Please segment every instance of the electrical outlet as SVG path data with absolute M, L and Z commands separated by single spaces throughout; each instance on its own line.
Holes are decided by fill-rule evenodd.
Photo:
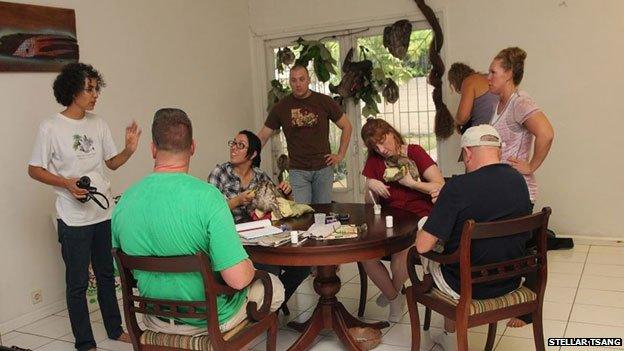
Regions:
M 34 305 L 41 303 L 43 300 L 43 294 L 41 289 L 37 289 L 32 291 L 30 297 L 31 295 L 31 304 Z

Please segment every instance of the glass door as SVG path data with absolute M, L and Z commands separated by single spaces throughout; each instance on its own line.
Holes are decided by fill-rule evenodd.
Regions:
M 342 60 L 350 49 L 354 47 L 353 61 L 359 61 L 365 58 L 371 60 L 375 68 L 383 67 L 385 76 L 393 79 L 399 87 L 399 99 L 393 104 L 387 103 L 384 99 L 376 105 L 379 112 L 374 116 L 386 120 L 400 132 L 408 143 L 418 143 L 436 160 L 437 156 L 436 140 L 434 132 L 435 107 L 431 96 L 432 86 L 427 83 L 427 76 L 431 68 L 428 58 L 428 50 L 433 34 L 426 23 L 414 23 L 407 56 L 402 60 L 393 57 L 383 45 L 383 27 L 370 28 L 349 34 L 337 33 L 323 41 L 337 63 L 336 70 L 338 74 L 325 83 L 318 81 L 310 63 L 308 68 L 311 76 L 311 89 L 330 96 L 329 83 L 336 85 L 340 83 Z M 364 202 L 364 178 L 361 174 L 366 158 L 366 148 L 360 138 L 360 131 L 367 118 L 372 117 L 362 115 L 363 103 L 354 104 L 353 99 L 346 99 L 343 108 L 353 127 L 351 141 L 346 157 L 334 170 L 334 182 L 332 200 L 339 202 Z M 276 67 L 276 57 L 279 48 L 287 46 L 294 50 L 296 37 L 266 41 L 269 80 L 278 79 L 284 87 L 288 87 L 288 66 L 281 73 Z M 272 156 L 275 161 L 281 154 L 287 154 L 286 142 L 282 132 L 272 139 Z M 340 129 L 330 122 L 330 145 L 333 152 L 337 152 L 340 138 Z M 319 36 L 306 36 L 306 40 L 318 40 Z M 277 175 L 276 161 L 273 174 Z

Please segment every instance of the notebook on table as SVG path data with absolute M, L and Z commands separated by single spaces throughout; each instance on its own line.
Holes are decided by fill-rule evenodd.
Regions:
M 262 220 L 242 223 L 236 225 L 236 229 L 239 235 L 243 238 L 248 240 L 269 235 L 277 234 L 282 232 L 283 230 L 277 227 L 273 226 L 270 220 L 266 219 Z

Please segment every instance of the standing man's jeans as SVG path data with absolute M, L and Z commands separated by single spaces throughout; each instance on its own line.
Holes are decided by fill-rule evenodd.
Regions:
M 289 171 L 290 184 L 293 190 L 294 198 L 297 203 L 314 204 L 324 204 L 331 203 L 331 199 L 333 184 L 333 166 L 329 166 L 316 171 L 310 171 L 293 169 Z
M 58 218 L 58 233 L 62 251 L 62 255 L 66 268 L 66 293 L 67 305 L 73 334 L 75 338 L 75 348 L 82 351 L 97 347 L 96 346 L 91 327 L 86 297 L 86 293 L 88 285 L 88 269 L 90 261 L 96 278 L 98 301 L 106 331 L 109 338 L 117 340 L 122 333 L 121 319 L 115 291 L 114 275 L 111 248 L 111 220 L 84 226 L 68 226 L 62 220 Z

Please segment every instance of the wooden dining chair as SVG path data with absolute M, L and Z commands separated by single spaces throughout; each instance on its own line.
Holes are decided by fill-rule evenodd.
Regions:
M 264 286 L 264 300 L 259 309 L 255 302 L 249 302 L 246 308 L 248 318 L 229 331 L 222 333 L 219 327 L 216 299 L 219 294 L 232 295 L 238 291 L 217 282 L 211 267 L 209 258 L 203 253 L 190 256 L 166 257 L 143 257 L 129 256 L 117 249 L 113 249 L 113 255 L 120 273 L 123 299 L 124 315 L 134 351 L 197 350 L 205 351 L 239 350 L 265 331 L 268 335 L 266 346 L 268 350 L 276 350 L 277 324 L 277 314 L 269 311 L 273 292 L 270 278 L 266 272 L 257 270 L 252 282 L 260 280 Z M 155 272 L 180 273 L 199 272 L 203 279 L 206 301 L 182 301 L 147 298 L 139 296 L 133 270 Z M 152 315 L 168 319 L 187 318 L 205 319 L 207 323 L 207 335 L 195 336 L 160 333 L 148 329 L 143 330 L 139 327 L 136 316 L 137 313 Z
M 412 350 L 420 350 L 420 326 L 418 310 L 418 303 L 439 313 L 445 317 L 455 321 L 458 350 L 468 350 L 468 329 L 483 324 L 489 324 L 485 350 L 492 350 L 496 334 L 497 321 L 528 314 L 532 315 L 535 348 L 540 351 L 544 350 L 542 314 L 544 293 L 546 287 L 547 273 L 546 232 L 551 209 L 546 207 L 541 212 L 516 219 L 492 222 L 476 223 L 472 220 L 466 221 L 463 227 L 459 247 L 455 252 L 448 254 L 438 254 L 432 251 L 421 255 L 431 260 L 444 264 L 459 263 L 460 271 L 460 300 L 455 300 L 450 296 L 436 288 L 431 274 L 424 274 L 422 281 L 418 277 L 414 267 L 421 259 L 415 247 L 411 248 L 408 257 L 408 272 L 413 285 L 406 289 L 410 319 L 412 327 Z M 477 266 L 471 265 L 471 241 L 483 239 L 503 237 L 528 232 L 536 236 L 537 248 L 531 248 L 526 256 L 506 261 Z M 472 288 L 473 284 L 494 282 L 534 274 L 538 277 L 534 286 L 529 287 L 525 285 L 503 296 L 482 300 L 472 300 Z M 429 321 L 425 321 L 425 331 L 429 326 Z

